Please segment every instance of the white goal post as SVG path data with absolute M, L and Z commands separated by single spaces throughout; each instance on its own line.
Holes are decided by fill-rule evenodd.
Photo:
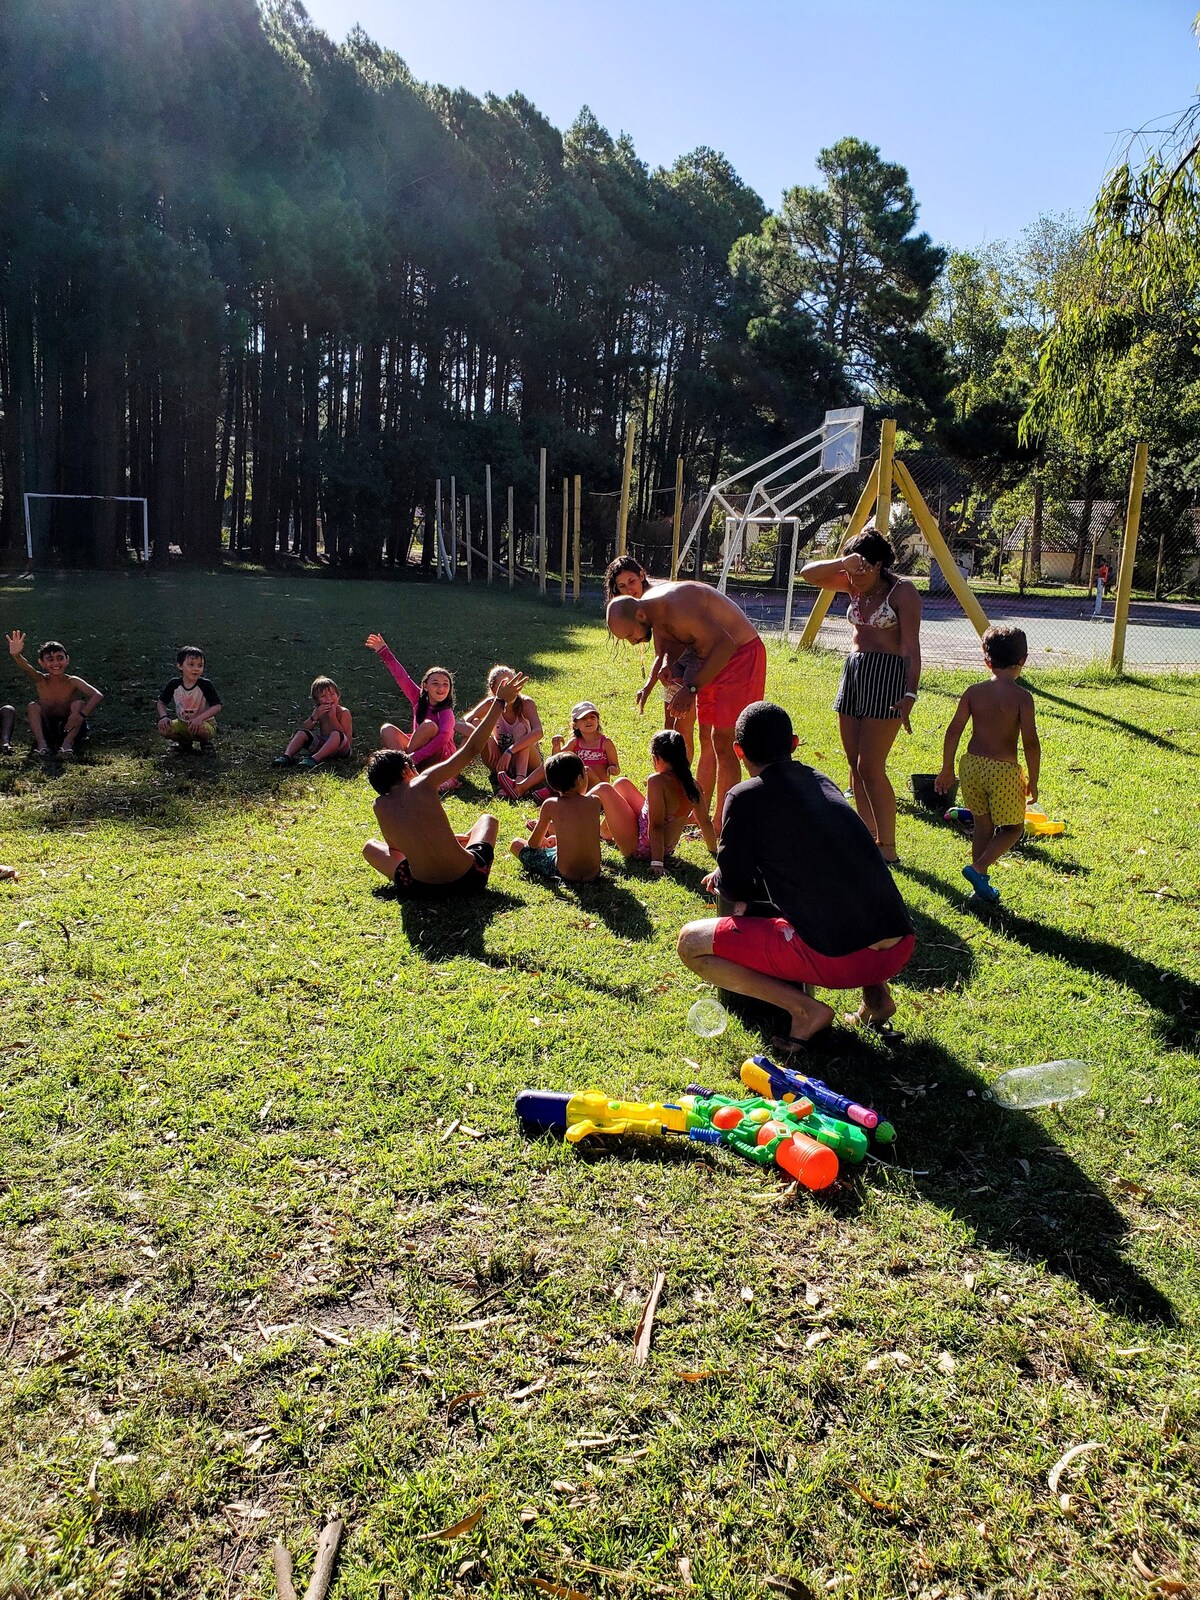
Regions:
M 85 500 L 139 504 L 142 508 L 142 559 L 148 564 L 150 557 L 150 549 L 148 527 L 148 498 L 138 496 L 113 496 L 27 492 L 23 495 L 27 556 L 32 564 L 33 558 L 33 545 L 30 512 L 30 502 L 35 499 L 46 500 Z

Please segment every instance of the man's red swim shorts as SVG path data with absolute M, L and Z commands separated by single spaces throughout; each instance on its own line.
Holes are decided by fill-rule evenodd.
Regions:
M 837 957 L 822 954 L 803 942 L 785 918 L 747 917 L 718 918 L 713 938 L 713 954 L 737 965 L 789 983 L 833 989 L 849 989 L 887 983 L 901 971 L 912 956 L 916 940 L 911 933 L 886 950 L 865 949 Z
M 766 679 L 766 651 L 762 639 L 756 636 L 738 649 L 722 671 L 710 684 L 700 689 L 697 698 L 697 713 L 700 724 L 721 728 L 733 728 L 742 709 L 764 698 Z

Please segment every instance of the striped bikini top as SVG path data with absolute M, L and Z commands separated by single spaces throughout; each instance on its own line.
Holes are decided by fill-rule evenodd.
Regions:
M 882 601 L 870 615 L 863 615 L 863 603 L 865 596 L 853 596 L 847 610 L 847 618 L 854 626 L 871 626 L 884 631 L 899 626 L 899 618 L 889 603 L 896 586 L 894 583 Z

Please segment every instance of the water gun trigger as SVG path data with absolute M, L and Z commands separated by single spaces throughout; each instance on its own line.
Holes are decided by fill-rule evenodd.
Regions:
M 628 1131 L 629 1125 L 627 1121 L 618 1122 L 602 1125 L 586 1120 L 570 1124 L 566 1129 L 564 1135 L 564 1142 L 574 1144 L 593 1134 L 619 1135 Z

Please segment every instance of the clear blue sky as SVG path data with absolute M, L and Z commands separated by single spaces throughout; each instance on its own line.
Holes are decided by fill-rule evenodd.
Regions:
M 964 248 L 1016 236 L 1041 213 L 1086 213 L 1105 171 L 1129 132 L 1184 108 L 1200 83 L 1200 55 L 1190 29 L 1200 0 L 772 0 L 469 0 L 305 0 L 312 20 L 340 41 L 356 23 L 404 58 L 416 78 L 483 93 L 522 91 L 561 129 L 587 104 L 610 133 L 628 132 L 643 160 L 656 167 L 702 144 L 721 150 L 771 208 L 788 186 L 815 182 L 816 151 L 846 134 L 865 138 L 908 168 L 925 227 L 937 241 Z

